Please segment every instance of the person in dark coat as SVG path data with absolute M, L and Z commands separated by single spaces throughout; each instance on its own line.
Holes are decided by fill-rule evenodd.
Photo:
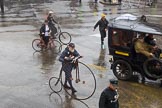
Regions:
M 64 88 L 69 89 L 73 90 L 72 91 L 72 93 L 78 92 L 74 89 L 74 88 L 72 84 L 72 73 L 71 75 L 72 69 L 76 68 L 75 67 L 74 62 L 72 62 L 75 58 L 80 56 L 80 55 L 77 51 L 76 49 L 75 51 L 75 45 L 74 43 L 70 43 L 65 49 L 62 53 L 59 59 L 60 62 L 62 62 L 62 69 L 65 73 L 65 77 Z M 69 83 L 70 87 L 67 85 L 67 81 Z
M 149 35 L 144 38 L 144 42 L 148 44 L 149 45 L 153 46 L 153 52 L 155 56 L 155 57 L 159 58 L 161 53 L 162 52 L 160 48 L 158 48 L 158 46 L 156 44 L 156 40 L 153 36 L 152 34 L 147 34 Z
M 101 37 L 101 46 L 104 50 L 103 46 L 104 48 L 104 39 L 106 36 L 106 32 L 108 28 L 108 23 L 109 23 L 105 17 L 107 16 L 104 14 L 103 15 L 102 13 L 101 18 L 96 24 L 95 23 L 94 30 L 99 26 L 99 29 Z
M 49 11 L 47 18 L 48 22 L 48 24 L 52 32 L 51 31 L 51 36 L 55 38 L 55 34 L 57 33 L 57 27 L 56 29 L 55 24 L 58 24 L 57 21 L 55 21 L 52 14 L 53 14 L 53 11 Z
M 0 0 L 1 13 L 4 14 L 4 0 Z
M 48 21 L 46 19 L 45 21 L 41 28 L 40 29 L 40 37 L 43 41 L 47 48 L 49 40 L 50 36 L 49 35 L 51 31 L 48 25 Z
M 119 95 L 117 91 L 117 88 L 116 88 L 118 84 L 118 80 L 114 79 L 111 79 L 110 82 L 109 86 L 105 89 L 103 91 L 101 94 L 99 101 L 99 108 L 119 108 L 119 102 L 118 101 Z

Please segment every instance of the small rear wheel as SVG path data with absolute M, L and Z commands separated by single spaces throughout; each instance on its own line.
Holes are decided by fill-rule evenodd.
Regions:
M 56 40 L 52 40 L 51 44 L 50 42 L 49 45 L 49 50 L 50 48 L 53 52 L 54 51 L 55 54 L 57 54 L 61 52 L 62 48 L 62 46 L 60 42 Z
M 67 32 L 61 32 L 59 36 L 59 41 L 65 45 L 69 44 L 71 41 L 71 35 Z
M 123 60 L 116 60 L 114 63 L 112 69 L 113 67 L 113 72 L 116 77 L 121 80 L 129 80 L 132 76 L 132 72 L 133 74 L 132 70 L 131 65 L 127 62 Z
M 34 39 L 32 42 L 32 48 L 36 51 L 41 51 L 43 47 L 40 39 Z
M 55 77 L 51 77 L 49 80 L 49 86 L 52 91 L 56 93 L 60 92 L 62 89 L 62 85 L 59 79 L 60 78 Z

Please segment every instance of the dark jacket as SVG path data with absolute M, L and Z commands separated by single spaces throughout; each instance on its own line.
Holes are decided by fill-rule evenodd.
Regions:
M 96 24 L 94 27 L 95 30 L 99 25 L 99 30 L 101 31 L 105 30 L 108 26 L 108 22 L 109 23 L 106 19 L 104 20 L 100 19 Z
M 58 23 L 54 20 L 53 16 L 49 15 L 47 18 L 47 21 L 48 19 L 49 23 L 53 23 L 53 22 L 57 24 Z
M 119 108 L 119 104 L 118 99 L 116 102 L 115 99 L 114 97 L 117 96 L 117 92 L 113 90 L 109 89 L 111 88 L 106 88 L 101 94 L 99 102 L 99 108 Z
M 45 29 L 45 25 L 44 23 L 40 29 L 40 36 L 45 36 L 43 35 L 41 34 L 46 32 Z M 49 27 L 48 33 L 49 32 L 51 31 Z
M 73 57 L 78 57 L 79 55 L 79 54 L 75 49 L 74 52 L 70 52 L 68 48 L 69 47 L 65 48 L 65 50 L 64 50 L 59 58 L 59 61 L 62 62 L 63 67 L 63 71 L 68 72 L 72 71 L 72 70 L 74 67 L 75 66 L 71 63 L 69 62 L 73 61 L 71 59 L 67 60 L 63 59 L 66 57 L 75 56 Z

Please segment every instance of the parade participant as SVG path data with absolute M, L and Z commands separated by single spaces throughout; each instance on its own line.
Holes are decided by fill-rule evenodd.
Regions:
M 55 24 L 56 24 L 58 23 L 54 20 L 53 15 L 53 11 L 49 11 L 48 16 L 47 15 L 48 24 L 52 32 L 51 31 L 51 36 L 54 38 L 56 38 L 55 35 L 57 32 L 57 27 L 56 29 Z
M 0 0 L 1 13 L 4 14 L 4 0 Z
M 145 55 L 147 58 L 152 58 L 154 56 L 152 52 L 153 46 L 148 44 L 144 41 L 145 35 L 146 34 L 141 34 L 137 40 L 136 40 L 134 44 L 135 52 L 138 53 Z
M 152 34 L 147 34 L 149 35 L 145 37 L 144 40 L 147 44 L 154 46 L 156 45 L 155 39 L 154 38 Z
M 108 82 L 110 82 L 107 88 L 103 90 L 103 92 L 101 94 L 99 101 L 99 108 L 119 108 L 119 102 L 118 101 L 119 95 L 117 91 L 118 80 L 114 79 L 112 79 Z
M 144 42 L 145 42 L 149 45 L 153 46 L 153 50 L 152 51 L 155 56 L 155 57 L 159 58 L 161 53 L 162 52 L 160 48 L 158 48 L 158 46 L 156 44 L 156 40 L 153 36 L 152 34 L 147 34 L 149 35 L 144 38 Z
M 50 30 L 49 26 L 48 25 L 48 21 L 46 19 L 45 21 L 41 28 L 40 29 L 40 37 L 43 42 L 46 46 L 47 48 L 50 36 L 49 35 L 51 31 Z
M 99 29 L 101 37 L 101 46 L 104 50 L 104 39 L 106 36 L 106 32 L 108 28 L 108 23 L 109 23 L 105 17 L 107 16 L 105 14 L 101 14 L 101 19 L 95 24 L 94 29 L 95 30 L 99 25 Z
M 74 88 L 72 84 L 72 79 L 73 81 L 72 74 L 72 69 L 76 68 L 75 67 L 74 62 L 73 62 L 76 57 L 80 56 L 78 52 L 77 51 L 76 49 L 75 51 L 75 45 L 74 43 L 70 43 L 65 49 L 62 53 L 59 59 L 60 62 L 61 60 L 62 64 L 62 69 L 65 73 L 65 77 L 64 88 L 69 89 L 73 90 L 72 91 L 72 93 L 73 93 L 77 92 Z M 67 85 L 67 81 L 69 83 L 70 87 Z

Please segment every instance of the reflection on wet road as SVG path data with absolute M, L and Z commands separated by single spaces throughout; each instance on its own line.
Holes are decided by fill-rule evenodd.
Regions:
M 104 12 L 107 14 L 107 19 L 114 18 L 121 14 L 128 13 L 132 13 L 136 15 L 149 14 L 162 14 L 161 1 L 158 1 L 158 4 L 154 4 L 151 8 L 148 6 L 144 6 L 143 3 L 138 4 L 138 2 L 133 0 L 134 2 L 129 3 L 124 0 L 122 5 L 112 6 L 103 5 L 99 3 L 94 3 L 93 0 L 82 0 L 82 4 L 74 0 L 6 0 L 5 7 L 5 14 L 0 16 L 0 63 L 1 70 L 0 75 L 0 98 L 1 102 L 0 107 L 3 108 L 98 108 L 98 102 L 101 91 L 107 86 L 108 79 L 115 77 L 110 69 L 108 50 L 107 44 L 105 44 L 106 49 L 101 49 L 100 42 L 99 30 L 93 31 L 93 27 L 96 22 L 100 17 L 100 14 Z M 76 43 L 76 48 L 81 54 L 84 58 L 80 61 L 86 64 L 91 68 L 95 75 L 97 82 L 97 88 L 95 93 L 90 99 L 83 101 L 74 100 L 74 99 L 66 95 L 64 91 L 60 92 L 60 94 L 52 93 L 50 96 L 51 91 L 48 85 L 49 78 L 53 76 L 58 77 L 61 68 L 61 64 L 58 60 L 59 55 L 55 55 L 50 51 L 40 52 L 36 52 L 32 49 L 31 44 L 32 40 L 39 37 L 39 29 L 49 10 L 54 11 L 54 16 L 60 23 L 63 30 L 69 32 L 72 36 L 72 42 Z M 162 96 L 162 89 L 158 87 L 157 82 L 152 84 L 149 80 L 146 84 L 142 84 L 136 83 L 139 81 L 132 81 L 126 82 L 120 81 L 119 87 L 120 97 L 120 104 L 121 108 L 162 108 L 162 102 L 161 104 Z M 149 17 L 149 21 L 153 20 L 153 21 L 161 23 L 162 18 L 153 18 Z M 107 43 L 107 37 L 104 42 Z M 82 91 L 83 94 L 86 93 L 86 91 Z M 66 46 L 63 46 L 63 50 Z M 87 89 L 91 89 L 89 86 Z

